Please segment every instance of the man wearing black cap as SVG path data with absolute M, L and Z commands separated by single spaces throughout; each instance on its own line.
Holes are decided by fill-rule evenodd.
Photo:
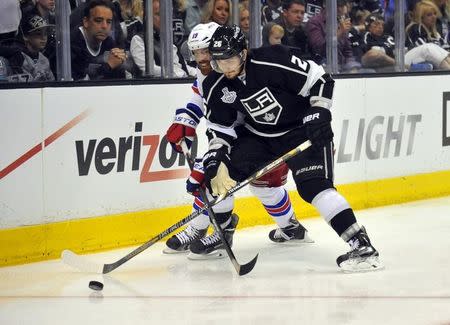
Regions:
M 35 2 L 22 6 L 23 17 L 28 17 L 36 15 L 42 17 L 48 24 L 52 25 L 56 25 L 55 8 L 55 0 L 35 0 Z M 48 38 L 46 47 L 41 52 L 49 59 L 51 68 L 54 75 L 56 75 L 56 36 L 54 28 L 51 33 L 48 33 Z
M 22 19 L 21 28 L 23 34 L 24 46 L 22 50 L 22 55 L 24 59 L 22 66 L 23 73 L 29 73 L 31 81 L 51 81 L 55 80 L 54 76 L 50 68 L 49 59 L 41 52 L 46 48 L 49 33 L 55 25 L 50 25 L 41 17 L 37 15 L 31 15 Z

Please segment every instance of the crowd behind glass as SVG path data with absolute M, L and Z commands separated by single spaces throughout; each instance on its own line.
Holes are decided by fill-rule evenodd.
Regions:
M 0 82 L 30 82 L 34 81 L 157 78 L 178 78 L 195 77 L 195 63 L 186 45 L 186 39 L 195 24 L 213 21 L 219 24 L 238 24 L 248 38 L 250 48 L 280 43 L 301 48 L 304 59 L 316 61 L 332 73 L 386 73 L 400 71 L 425 71 L 450 70 L 449 48 L 450 40 L 449 26 L 450 0 L 230 0 L 5 0 L 0 0 Z

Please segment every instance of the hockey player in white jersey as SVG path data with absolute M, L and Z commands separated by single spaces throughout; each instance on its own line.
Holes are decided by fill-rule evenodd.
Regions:
M 204 115 L 202 92 L 202 82 L 212 70 L 210 63 L 211 58 L 208 48 L 211 37 L 219 25 L 212 22 L 205 24 L 199 24 L 191 32 L 188 39 L 188 46 L 197 64 L 197 78 L 192 86 L 193 94 L 186 106 L 177 110 L 174 121 L 167 132 L 167 138 L 176 151 L 181 151 L 180 142 L 184 141 L 190 146 L 196 133 L 196 127 Z M 252 193 L 259 198 L 266 210 L 273 218 L 279 227 L 269 233 L 269 238 L 275 242 L 312 242 L 307 233 L 306 229 L 297 221 L 287 192 L 282 186 L 286 181 L 288 170 L 287 166 L 283 166 L 249 185 Z M 166 243 L 167 247 L 163 252 L 167 253 L 190 252 L 187 258 L 198 259 L 216 257 L 224 257 L 223 252 L 218 249 L 222 246 L 217 232 L 205 237 L 210 221 L 206 211 L 190 223 L 186 229 L 171 237 Z M 232 214 L 234 203 L 233 197 L 229 197 L 213 207 L 216 217 L 224 227 L 226 238 L 232 245 L 232 238 L 237 222 L 237 216 Z M 193 208 L 198 209 L 204 205 L 198 191 L 204 180 L 202 159 L 197 159 L 192 172 L 187 182 L 187 191 L 195 196 Z
M 312 147 L 287 161 L 297 187 L 299 195 L 307 202 L 315 206 L 322 216 L 340 237 L 350 245 L 351 250 L 337 258 L 337 265 L 346 271 L 368 271 L 382 268 L 377 251 L 372 245 L 364 228 L 358 224 L 353 211 L 344 197 L 335 189 L 333 181 L 333 134 L 331 126 L 331 111 L 334 81 L 321 67 L 311 61 L 302 61 L 299 49 L 278 45 L 247 50 L 245 37 L 237 26 L 222 26 L 217 28 L 211 40 L 209 48 L 212 58 L 211 64 L 215 71 L 210 73 L 203 83 L 207 119 L 215 126 L 207 130 L 209 141 L 209 150 L 204 159 L 205 174 L 214 195 L 223 195 L 238 181 L 243 180 L 261 167 L 309 139 L 312 143 Z M 244 115 L 245 131 L 237 136 L 231 132 L 239 115 Z

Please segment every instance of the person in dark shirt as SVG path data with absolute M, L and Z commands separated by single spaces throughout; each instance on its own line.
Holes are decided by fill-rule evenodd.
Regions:
M 380 68 L 394 67 L 395 63 L 395 58 L 394 54 L 395 44 L 393 36 L 385 33 L 384 30 L 384 20 L 382 16 L 378 14 L 370 14 L 366 19 L 366 31 L 363 36 L 362 41 L 360 45 L 363 53 L 361 60 L 364 67 L 379 69 Z
M 114 41 L 110 36 L 113 17 L 113 8 L 110 2 L 106 0 L 91 0 L 85 9 L 83 21 L 82 25 L 74 30 L 71 37 L 72 69 L 72 76 L 74 80 L 85 79 L 102 79 L 125 78 L 125 72 L 122 66 L 126 59 L 126 54 L 124 50 L 117 47 Z
M 285 32 L 284 36 L 281 41 L 284 45 L 296 47 L 302 49 L 302 58 L 307 59 L 309 56 L 307 49 L 308 49 L 308 43 L 306 34 L 304 29 L 302 25 L 304 19 L 305 11 L 305 4 L 304 0 L 286 0 L 282 2 L 282 15 L 278 18 L 274 20 L 275 23 L 282 26 Z
M 262 14 L 261 21 L 263 25 L 265 25 L 270 22 L 271 22 L 281 16 L 282 12 L 281 0 L 266 0 L 261 9 Z

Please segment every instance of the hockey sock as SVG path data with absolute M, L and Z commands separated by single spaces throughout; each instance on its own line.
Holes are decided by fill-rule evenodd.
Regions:
M 353 211 L 344 197 L 334 189 L 330 188 L 323 191 L 316 195 L 316 196 L 312 201 L 313 206 L 315 206 L 322 216 L 345 242 L 351 239 L 360 229 Z
M 289 196 L 286 190 L 282 187 L 257 187 L 250 184 L 250 189 L 253 194 L 260 200 L 267 212 L 274 220 L 280 228 L 284 228 L 290 225 L 289 219 L 290 220 L 294 213 Z
M 210 223 L 209 217 L 207 211 L 204 211 L 203 213 L 191 221 L 190 223 L 194 228 L 199 229 L 207 229 Z M 204 204 L 200 197 L 195 197 L 193 205 L 193 211 L 197 211 L 203 208 Z

